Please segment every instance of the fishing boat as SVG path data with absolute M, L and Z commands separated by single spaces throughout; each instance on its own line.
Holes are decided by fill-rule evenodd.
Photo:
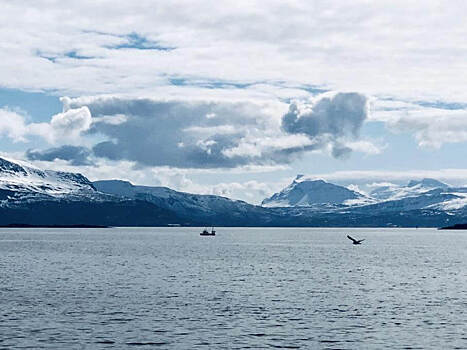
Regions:
M 211 232 L 208 231 L 207 228 L 203 228 L 205 229 L 200 233 L 200 236 L 215 236 L 216 231 L 215 231 L 212 226 Z

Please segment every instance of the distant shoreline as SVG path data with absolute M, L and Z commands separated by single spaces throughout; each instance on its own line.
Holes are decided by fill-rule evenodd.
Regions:
M 0 224 L 0 228 L 108 228 L 111 226 L 97 225 L 88 225 L 84 224 L 68 225 L 41 225 L 25 224 L 21 224 L 13 223 L 15 224 L 1 225 Z
M 455 225 L 443 227 L 440 228 L 440 230 L 467 230 L 467 224 L 455 224 Z

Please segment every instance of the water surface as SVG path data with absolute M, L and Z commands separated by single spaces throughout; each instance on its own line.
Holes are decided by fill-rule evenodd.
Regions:
M 109 229 L 0 229 L 0 349 L 123 349 L 128 348 L 197 349 L 467 349 L 467 288 L 466 265 L 467 232 L 424 229 L 337 229 L 219 228 L 217 237 L 199 237 L 197 228 L 113 228 Z M 357 238 L 367 238 L 361 246 L 355 246 L 345 237 L 348 233 Z

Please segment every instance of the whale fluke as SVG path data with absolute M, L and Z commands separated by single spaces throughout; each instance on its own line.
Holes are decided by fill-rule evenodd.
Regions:
M 366 239 L 357 240 L 353 238 L 349 235 L 347 235 L 347 238 L 351 240 L 355 246 L 356 245 L 361 244 L 361 242 L 362 242 Z

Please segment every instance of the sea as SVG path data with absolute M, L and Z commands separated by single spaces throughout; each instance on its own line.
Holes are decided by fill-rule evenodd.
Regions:
M 200 228 L 164 228 L 40 229 L 0 229 L 0 349 L 467 349 L 467 231 L 439 231 L 435 229 L 327 228 L 236 228 L 218 227 L 216 237 L 199 237 Z M 355 245 L 347 238 L 348 234 L 357 239 L 366 239 L 361 245 Z

